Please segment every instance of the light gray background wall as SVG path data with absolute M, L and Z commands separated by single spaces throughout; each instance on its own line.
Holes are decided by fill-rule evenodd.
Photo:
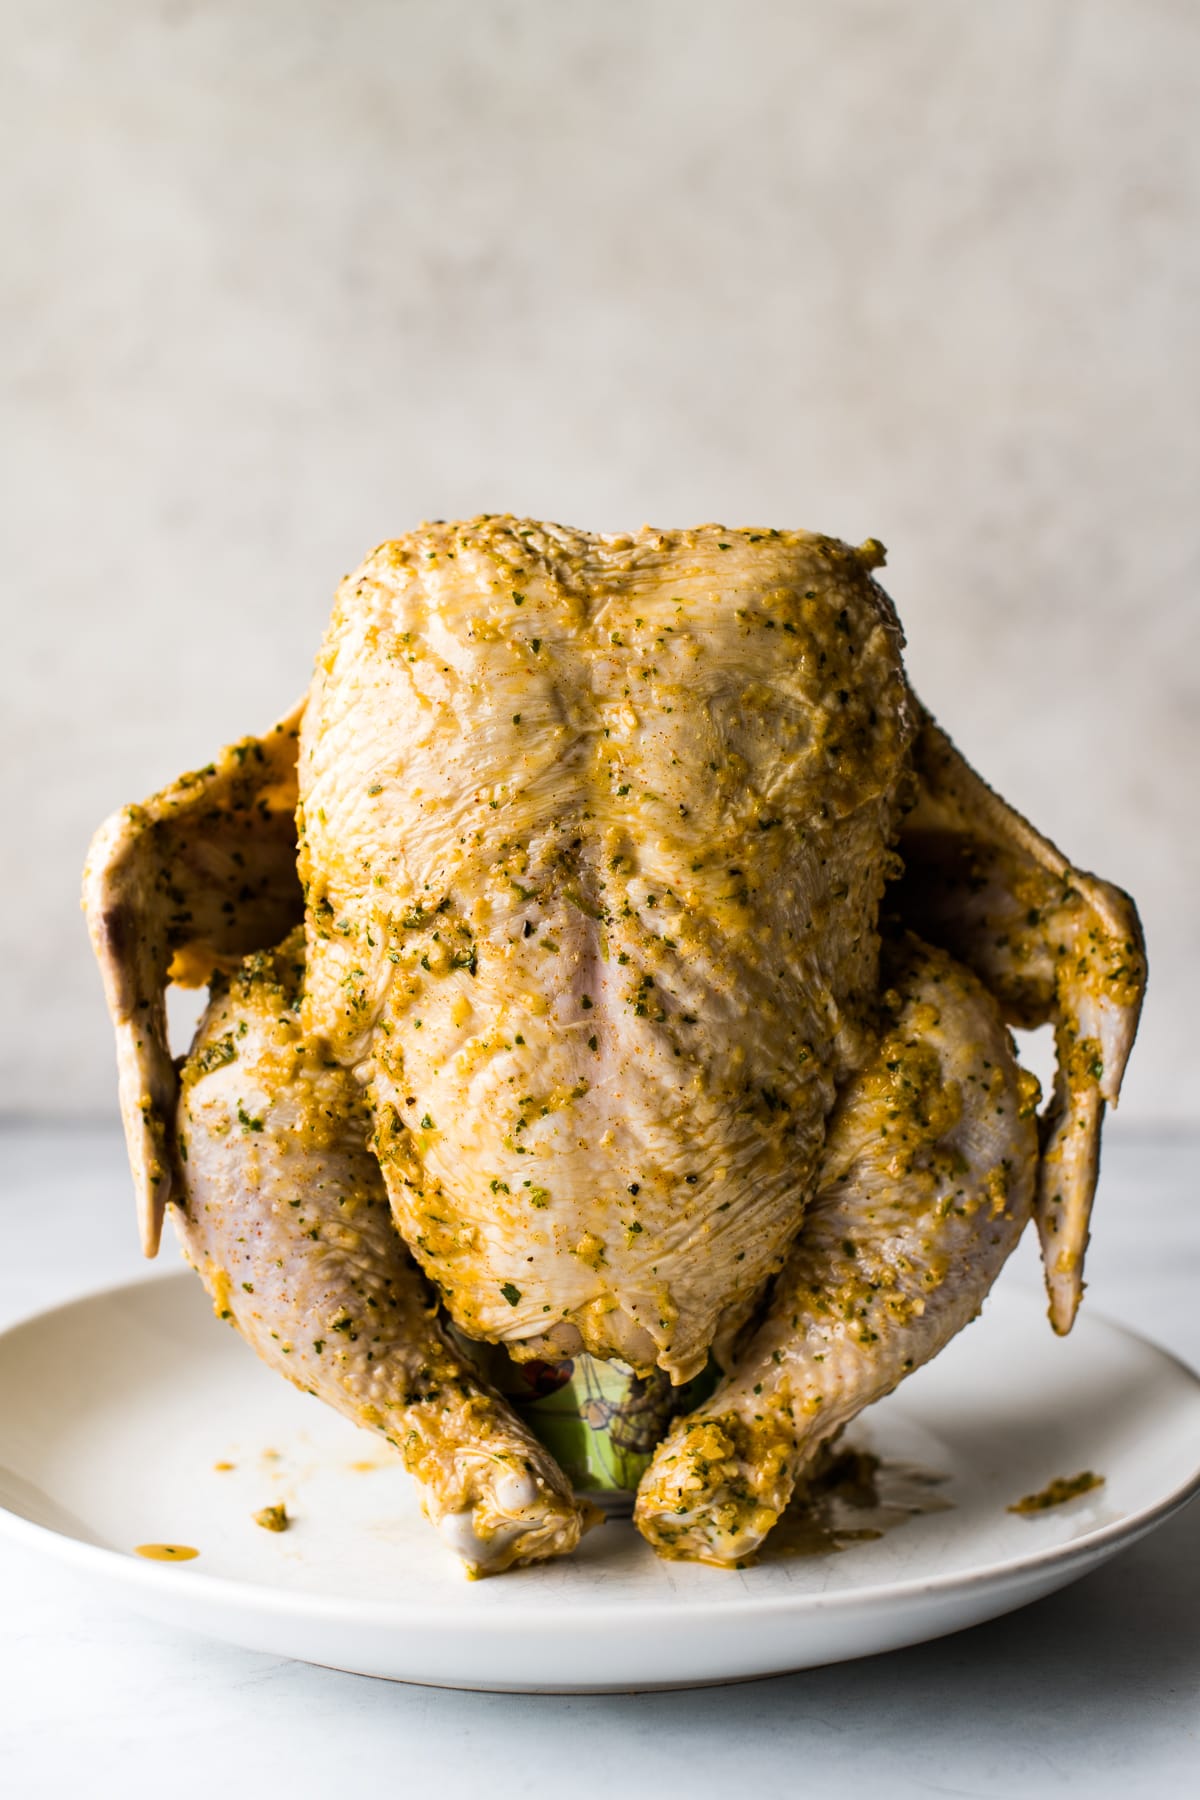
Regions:
M 98 819 L 273 716 L 303 687 L 334 583 L 375 542 L 428 516 L 510 508 L 599 528 L 703 521 L 790 523 L 885 540 L 917 685 L 980 768 L 1077 858 L 1132 888 L 1147 919 L 1155 980 L 1122 1114 L 1144 1123 L 1197 1117 L 1200 650 L 1200 8 L 1189 0 L 1031 0 L 789 3 L 320 0 L 9 0 L 3 11 L 3 359 L 6 435 L 0 921 L 4 1108 L 68 1114 L 110 1112 L 114 1093 L 107 1025 L 77 906 L 78 870 Z

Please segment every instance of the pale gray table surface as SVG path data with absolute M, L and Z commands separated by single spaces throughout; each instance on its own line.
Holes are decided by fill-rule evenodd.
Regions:
M 1200 1792 L 1200 1506 L 1194 1506 L 1097 1573 L 1027 1610 L 948 1639 L 877 1658 L 735 1687 L 687 1693 L 567 1698 L 467 1694 L 399 1686 L 297 1664 L 170 1631 L 90 1600 L 61 1569 L 0 1542 L 0 1792 L 14 1795 L 251 1796 L 487 1795 L 487 1800 L 556 1794 L 802 1795 L 1019 1797 L 1087 1790 L 1088 1796 L 1173 1796 Z M 146 1273 L 136 1248 L 123 1149 L 112 1130 L 0 1130 L 0 1326 L 88 1289 Z M 1121 1135 L 1113 1129 L 1106 1150 L 1087 1304 L 1129 1324 L 1200 1367 L 1200 1139 Z M 1032 1245 L 1025 1244 L 1005 1280 L 1034 1280 Z

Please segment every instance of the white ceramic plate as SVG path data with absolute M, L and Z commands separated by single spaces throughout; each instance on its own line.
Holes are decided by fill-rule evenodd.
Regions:
M 186 1273 L 93 1295 L 15 1327 L 0 1338 L 0 1527 L 20 1542 L 70 1564 L 82 1579 L 154 1617 L 246 1646 L 363 1673 L 444 1686 L 565 1692 L 676 1686 L 741 1679 L 880 1652 L 959 1629 L 1021 1606 L 1075 1579 L 1163 1520 L 1200 1487 L 1200 1379 L 1152 1345 L 1085 1311 L 1070 1339 L 1055 1340 L 1033 1296 L 1001 1289 L 975 1326 L 852 1429 L 856 1444 L 945 1478 L 932 1492 L 951 1507 L 914 1516 L 833 1553 L 784 1558 L 735 1573 L 657 1560 L 626 1523 L 596 1530 L 573 1559 L 471 1584 L 420 1517 L 409 1481 L 385 1447 L 269 1373 L 232 1332 L 217 1325 L 198 1283 Z M 1105 1476 L 1103 1487 L 1032 1518 L 1007 1512 L 1009 1503 L 1086 1468 Z M 163 1566 L 134 1554 L 148 1541 L 195 1546 L 197 1559 Z M 252 1513 L 282 1499 L 296 1522 L 284 1535 L 258 1528 Z

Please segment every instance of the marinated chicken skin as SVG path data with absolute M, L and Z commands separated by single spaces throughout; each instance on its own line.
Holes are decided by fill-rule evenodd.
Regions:
M 714 1353 L 727 1373 L 715 1396 L 670 1429 L 641 1488 L 637 1523 L 659 1551 L 727 1564 L 751 1555 L 828 1437 L 972 1318 L 1035 1206 L 1057 1329 L 1068 1329 L 1078 1301 L 1103 1110 L 1116 1096 L 1139 1010 L 1146 966 L 1137 914 L 1121 890 L 1075 869 L 976 776 L 910 693 L 893 606 L 871 575 L 883 552 L 799 532 L 698 530 L 602 537 L 515 518 L 433 524 L 380 548 L 342 585 L 308 697 L 285 722 L 101 829 L 89 858 L 84 901 L 118 1032 L 122 1103 L 149 1251 L 171 1199 L 190 1255 L 256 1349 L 344 1411 L 391 1434 L 411 1410 L 427 1504 L 477 1571 L 569 1550 L 586 1520 L 548 1456 L 462 1362 L 425 1304 L 417 1261 L 461 1332 L 546 1361 L 588 1352 L 685 1382 Z M 219 987 L 185 1072 L 178 1126 L 162 989 L 276 945 L 303 911 L 304 937 Z M 1054 1021 L 1060 1073 L 1038 1144 L 1031 1079 L 1020 1074 L 1004 1025 Z M 380 1354 L 328 1357 L 326 1311 L 387 1290 Z M 352 1252 L 331 1195 L 347 1183 L 362 1199 Z M 249 1040 L 225 1066 L 203 1060 L 241 1026 Z M 524 1486 L 495 1481 L 508 1455 L 525 1460 Z M 263 1280 L 236 1273 L 273 1245 Z M 430 1413 L 411 1381 L 422 1368 L 432 1381 Z M 330 1124 L 309 1132 L 316 1090 Z M 393 1423 L 370 1416 L 383 1385 Z

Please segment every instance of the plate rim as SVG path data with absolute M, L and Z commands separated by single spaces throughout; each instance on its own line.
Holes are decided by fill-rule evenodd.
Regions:
M 742 1623 L 765 1614 L 802 1616 L 904 1604 L 982 1587 L 995 1589 L 1053 1570 L 1067 1575 L 1076 1565 L 1097 1561 L 1145 1535 L 1200 1495 L 1200 1460 L 1191 1474 L 1153 1503 L 1066 1541 L 973 1568 L 829 1591 L 750 1594 L 719 1600 L 699 1594 L 678 1608 L 665 1609 L 660 1602 L 634 1598 L 593 1610 L 581 1610 L 577 1596 L 561 1618 L 568 1628 L 594 1636 L 644 1620 L 670 1628 L 671 1623 Z M 40 1524 L 0 1503 L 0 1535 L 24 1543 L 55 1560 L 147 1591 L 162 1592 L 179 1580 L 178 1569 L 187 1567 L 185 1592 L 196 1601 L 290 1618 L 349 1623 L 373 1629 L 418 1628 L 496 1636 L 547 1625 L 547 1606 L 523 1604 L 517 1591 L 503 1605 L 449 1618 L 438 1602 L 360 1599 L 283 1588 L 192 1569 L 190 1564 L 167 1567 L 139 1561 L 131 1554 Z M 188 1269 L 174 1269 L 109 1283 L 23 1315 L 0 1330 L 0 1347 L 23 1330 L 85 1306 L 149 1287 L 190 1287 L 194 1279 Z M 1088 1310 L 1087 1323 L 1135 1345 L 1179 1373 L 1200 1399 L 1200 1373 L 1177 1354 L 1102 1311 Z M 999 1293 L 1008 1302 L 1032 1301 L 1032 1289 L 1011 1287 Z M 465 1588 L 477 1586 L 464 1576 Z

